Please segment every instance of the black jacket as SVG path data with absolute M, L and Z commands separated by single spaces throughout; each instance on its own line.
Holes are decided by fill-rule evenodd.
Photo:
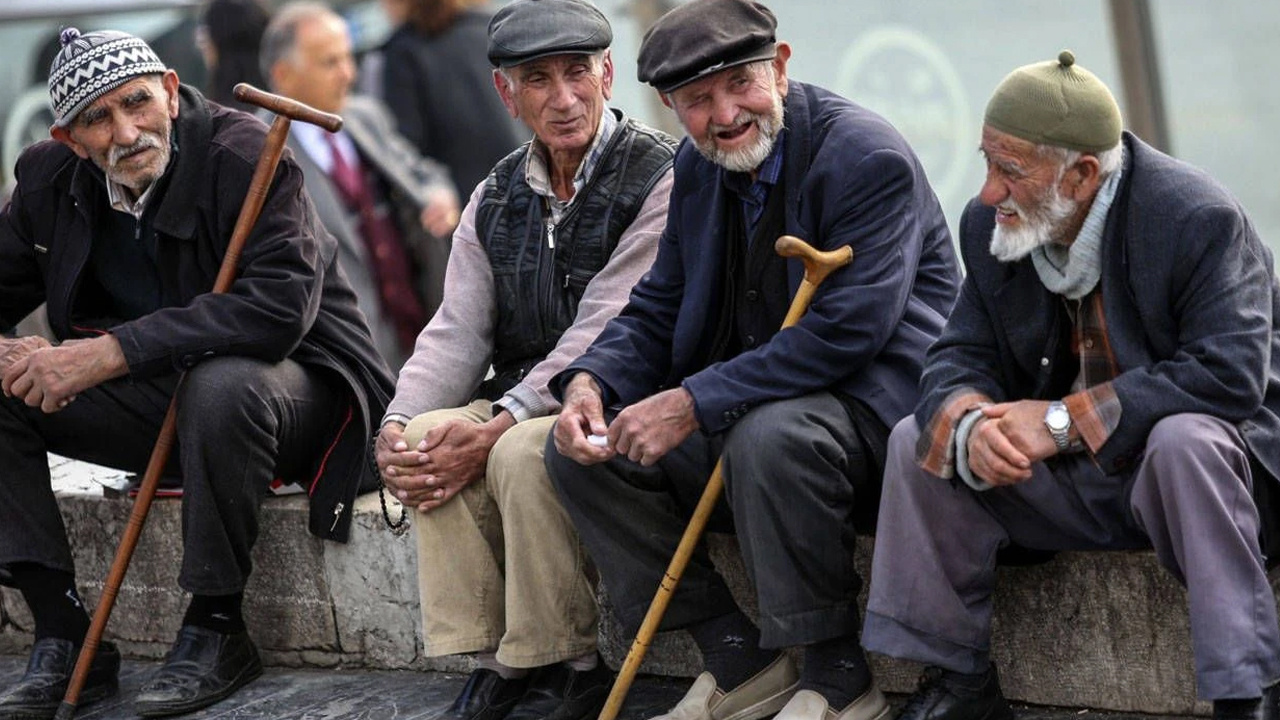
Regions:
M 241 256 L 236 280 L 227 294 L 210 293 L 265 141 L 267 127 L 250 116 L 209 103 L 193 88 L 182 86 L 179 117 L 175 122 L 178 151 L 168 170 L 164 194 L 155 199 L 156 260 L 165 297 L 177 299 L 172 305 L 126 323 L 104 315 L 86 268 L 101 213 L 111 212 L 101 171 L 56 141 L 44 141 L 24 151 L 16 166 L 17 185 L 9 205 L 0 214 L 0 328 L 11 325 L 45 301 L 53 333 L 61 340 L 110 332 L 119 340 L 132 377 L 148 378 L 189 369 L 208 358 L 229 354 L 277 362 L 286 358 L 338 374 L 350 390 L 350 415 L 337 432 L 332 451 L 316 460 L 308 488 L 311 497 L 310 530 L 323 538 L 346 541 L 353 501 L 359 489 L 374 482 L 366 455 L 372 423 L 381 417 L 394 387 L 392 376 L 378 356 L 346 279 L 336 271 L 336 241 L 322 229 L 303 187 L 301 171 L 289 155 L 281 160 L 261 213 Z

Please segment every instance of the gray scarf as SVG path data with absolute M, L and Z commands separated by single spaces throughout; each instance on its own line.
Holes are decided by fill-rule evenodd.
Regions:
M 1052 292 L 1076 301 L 1089 294 L 1097 284 L 1101 274 L 1101 248 L 1107 213 L 1114 199 L 1122 172 L 1118 170 L 1105 180 L 1096 195 L 1091 208 L 1074 242 L 1068 246 L 1052 243 L 1038 247 L 1030 253 L 1034 266 L 1043 284 Z

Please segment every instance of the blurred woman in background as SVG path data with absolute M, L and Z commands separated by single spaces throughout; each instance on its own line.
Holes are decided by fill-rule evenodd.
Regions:
M 492 67 L 487 58 L 487 27 L 492 14 L 481 0 L 381 0 L 382 6 L 395 29 L 364 76 L 373 80 L 365 89 L 384 101 L 396 118 L 400 132 L 417 146 L 421 154 L 447 164 L 457 188 L 458 197 L 465 203 L 477 185 L 500 160 L 528 137 L 508 114 L 493 86 Z
M 245 82 L 262 89 L 267 87 L 259 66 L 259 52 L 262 36 L 270 18 L 270 14 L 261 0 L 208 0 L 202 10 L 199 24 L 196 29 L 196 42 L 204 57 L 209 77 L 202 90 L 208 98 L 220 104 L 249 112 L 255 112 L 254 106 L 241 104 L 232 97 L 232 89 L 238 82 Z

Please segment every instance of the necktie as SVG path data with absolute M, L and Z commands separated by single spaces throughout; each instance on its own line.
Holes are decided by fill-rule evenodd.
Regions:
M 390 216 L 385 198 L 375 198 L 371 182 L 367 183 L 358 158 L 355 164 L 349 163 L 340 151 L 334 134 L 325 133 L 324 137 L 332 152 L 331 179 L 347 207 L 358 216 L 358 230 L 366 248 L 379 293 L 379 299 L 383 314 L 393 322 L 402 351 L 411 352 L 418 333 L 428 319 L 414 283 L 414 264 L 398 228 Z
M 365 189 L 360 170 L 348 162 L 339 148 L 336 135 L 332 133 L 325 133 L 324 137 L 331 151 L 332 161 L 330 176 L 345 197 L 349 204 L 355 205 L 361 202 Z

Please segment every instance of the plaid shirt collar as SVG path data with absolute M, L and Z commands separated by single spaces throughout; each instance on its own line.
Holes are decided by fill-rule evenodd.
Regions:
M 554 218 L 558 217 L 572 200 L 560 201 L 556 196 L 552 186 L 546 146 L 535 136 L 531 143 L 526 170 L 526 182 L 535 193 L 548 199 Z M 574 198 L 585 185 L 603 155 L 609 139 L 617 128 L 619 123 L 613 112 L 605 107 L 593 141 L 575 173 L 573 181 Z
M 784 128 L 776 138 L 770 152 L 758 168 L 756 179 L 752 181 L 749 173 L 735 172 L 722 170 L 722 183 L 740 199 L 748 238 L 752 237 L 763 213 L 772 189 L 780 181 L 784 165 L 786 132 Z

